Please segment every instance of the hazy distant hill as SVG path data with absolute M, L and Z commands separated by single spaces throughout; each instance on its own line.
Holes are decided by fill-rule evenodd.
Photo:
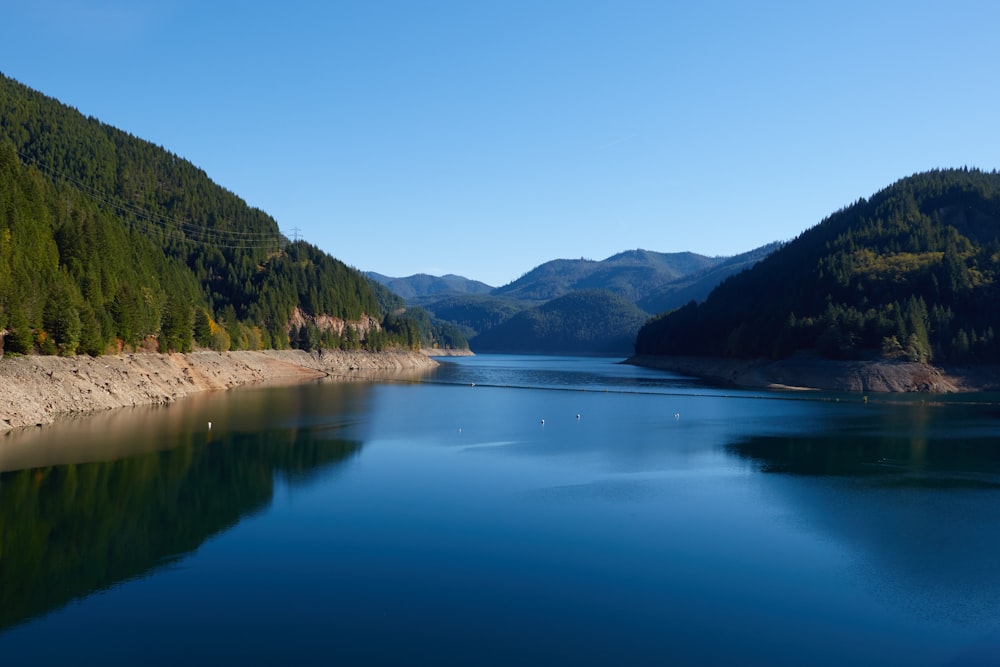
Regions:
M 757 262 L 779 244 L 774 244 L 734 257 L 708 257 L 691 252 L 661 253 L 644 250 L 625 251 L 602 261 L 560 259 L 544 263 L 508 285 L 485 292 L 471 293 L 473 289 L 483 289 L 484 284 L 451 275 L 438 280 L 426 275 L 395 279 L 369 273 L 370 277 L 392 287 L 398 294 L 408 294 L 407 303 L 423 307 L 438 320 L 455 324 L 468 339 L 473 351 L 500 350 L 511 352 L 537 352 L 543 350 L 557 350 L 566 345 L 564 353 L 631 353 L 634 341 L 620 342 L 634 336 L 649 314 L 704 298 L 722 279 Z M 579 325 L 579 321 L 563 310 L 577 307 L 586 302 L 596 315 L 605 317 L 606 324 L 583 331 L 562 331 L 554 324 L 560 322 L 570 327 Z M 554 300 L 576 294 L 575 299 L 553 304 Z
M 725 258 L 712 258 L 689 252 L 673 253 L 661 253 L 640 249 L 623 252 L 601 261 L 561 259 L 549 261 L 537 267 L 511 283 L 492 291 L 493 295 L 530 301 L 546 301 L 575 291 L 591 289 L 605 289 L 635 303 L 655 289 L 676 279 L 719 264 Z
M 396 278 L 370 271 L 365 274 L 370 278 L 385 286 L 411 304 L 423 298 L 430 297 L 436 298 L 448 295 L 468 294 L 479 295 L 490 294 L 494 288 L 484 283 L 452 274 L 439 277 L 425 274 L 416 274 L 408 277 Z
M 519 312 L 504 322 L 482 333 L 469 343 L 474 352 L 628 355 L 633 353 L 636 333 L 649 316 L 627 300 L 606 290 L 583 290 L 559 297 L 537 307 Z
M 830 358 L 854 358 L 875 355 L 919 361 L 936 360 L 957 363 L 997 363 L 1000 359 L 996 333 L 1000 327 L 1000 174 L 963 170 L 937 170 L 908 177 L 837 212 L 756 264 L 751 270 L 728 278 L 701 304 L 691 304 L 646 324 L 637 338 L 638 353 L 782 358 L 799 351 L 814 351 Z
M 749 268 L 781 246 L 781 242 L 775 242 L 756 249 L 728 258 L 708 268 L 686 275 L 660 286 L 638 300 L 637 305 L 648 313 L 660 313 L 676 309 L 692 301 L 700 302 L 704 300 L 714 288 L 727 278 Z
M 440 320 L 451 322 L 461 327 L 468 339 L 502 324 L 518 313 L 533 306 L 524 302 L 506 298 L 486 295 L 462 295 L 446 297 L 428 304 L 425 308 Z

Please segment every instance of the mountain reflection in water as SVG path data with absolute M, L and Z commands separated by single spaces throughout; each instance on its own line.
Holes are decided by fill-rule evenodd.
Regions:
M 39 465 L 0 473 L 0 548 L 0 588 L 0 631 L 47 613 L 77 599 L 165 567 L 198 548 L 207 539 L 270 505 L 277 477 L 292 485 L 307 481 L 314 474 L 347 461 L 361 450 L 361 441 L 341 438 L 329 426 L 292 429 L 237 430 L 203 427 L 184 433 L 177 424 L 199 419 L 200 409 L 193 403 L 175 410 L 174 428 L 167 428 L 163 419 L 154 420 L 167 435 L 133 436 L 134 454 L 122 449 L 121 438 L 114 438 L 117 458 L 112 460 Z M 96 449 L 78 441 L 36 453 L 44 458 L 58 456 L 94 457 Z M 64 422 L 53 429 L 103 425 L 123 417 L 119 414 Z M 97 439 L 99 432 L 84 427 L 76 440 Z M 164 441 L 175 445 L 169 450 L 156 450 Z M 134 426 L 137 415 L 124 415 Z M 26 433 L 29 453 L 33 434 Z M 29 460 L 28 453 L 20 452 L 19 459 Z M 255 426 L 249 416 L 242 425 Z M 281 394 L 259 394 L 272 399 Z M 285 397 L 295 389 L 285 389 Z
M 849 420 L 824 419 L 810 428 L 787 434 L 778 433 L 758 434 L 738 439 L 726 447 L 732 454 L 757 462 L 762 471 L 809 475 L 858 476 L 883 484 L 912 484 L 924 486 L 974 486 L 1000 487 L 1000 444 L 992 430 L 983 429 L 983 424 L 992 406 L 967 405 L 929 406 L 918 404 L 884 405 L 867 415 L 852 414 Z
M 1000 547 L 1000 402 L 979 395 L 922 404 L 921 397 L 745 392 L 709 387 L 606 359 L 483 356 L 444 363 L 422 382 L 331 383 L 219 393 L 153 410 L 133 410 L 0 437 L 0 610 L 0 654 L 9 664 L 326 664 L 611 664 L 924 665 L 964 664 L 999 653 L 1000 581 L 994 562 Z
M 1000 552 L 1000 517 L 997 513 L 997 493 L 1000 489 L 1000 439 L 983 434 L 983 414 L 993 408 L 949 405 L 946 411 L 919 405 L 874 410 L 871 417 L 841 422 L 835 419 L 818 422 L 806 433 L 753 435 L 726 445 L 727 452 L 753 462 L 761 472 L 789 477 L 785 483 L 772 485 L 798 513 L 798 520 L 841 544 L 852 544 L 864 557 L 863 575 L 875 596 L 921 614 L 961 625 L 971 623 L 990 625 L 1000 614 L 1000 580 L 996 578 L 995 554 Z M 989 638 L 986 650 L 1000 656 L 1000 634 Z M 962 599 L 962 605 L 941 605 L 945 599 Z

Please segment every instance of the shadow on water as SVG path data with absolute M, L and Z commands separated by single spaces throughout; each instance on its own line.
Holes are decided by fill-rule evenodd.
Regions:
M 848 544 L 860 557 L 855 566 L 876 598 L 887 598 L 926 617 L 981 629 L 985 638 L 979 648 L 1000 654 L 1000 637 L 995 620 L 1000 617 L 1000 579 L 995 566 L 995 555 L 1000 549 L 1000 433 L 994 407 L 960 406 L 934 407 L 913 405 L 883 407 L 859 418 L 821 420 L 805 432 L 754 434 L 727 444 L 726 450 L 771 475 L 768 488 L 784 497 L 802 521 L 839 544 Z
M 755 462 L 761 471 L 806 475 L 852 477 L 885 486 L 914 486 L 926 488 L 977 488 L 1000 489 L 1000 428 L 992 407 L 961 405 L 937 406 L 900 405 L 884 406 L 868 415 L 841 421 L 834 419 L 820 422 L 815 430 L 784 434 L 756 434 L 736 441 L 726 447 L 730 453 Z
M 265 420 L 248 419 L 243 430 L 198 430 L 170 434 L 171 449 L 162 449 L 162 442 L 141 445 L 129 455 L 110 460 L 41 465 L 0 473 L 0 632 L 59 608 L 70 602 L 172 564 L 198 548 L 207 539 L 271 505 L 277 479 L 294 486 L 347 461 L 360 452 L 361 441 L 343 438 L 337 425 L 319 424 L 297 428 L 263 427 Z

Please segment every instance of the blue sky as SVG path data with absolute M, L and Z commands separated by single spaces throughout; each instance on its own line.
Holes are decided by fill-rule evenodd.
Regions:
M 275 217 L 285 234 L 303 237 L 351 266 L 392 276 L 454 273 L 495 285 L 504 284 L 556 257 L 602 259 L 630 248 L 727 256 L 798 235 L 832 212 L 913 173 L 939 167 L 1000 168 L 999 3 L 990 1 L 678 2 L 637 0 L 507 1 L 380 1 L 31 0 L 4 7 L 4 37 L 0 42 L 0 71 L 91 116 L 167 148 L 205 170 L 213 180 Z

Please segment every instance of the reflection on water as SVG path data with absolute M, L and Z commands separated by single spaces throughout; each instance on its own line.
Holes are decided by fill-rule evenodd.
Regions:
M 7 465 L 19 469 L 0 473 L 0 631 L 60 607 L 72 600 L 144 575 L 197 549 L 206 539 L 269 505 L 277 476 L 293 486 L 358 454 L 361 443 L 339 437 L 337 427 L 259 428 L 260 401 L 287 405 L 301 421 L 308 412 L 308 404 L 287 400 L 291 394 L 269 392 L 247 393 L 236 414 L 223 408 L 234 404 L 210 400 L 206 403 L 185 402 L 179 407 L 122 411 L 94 419 L 68 419 L 51 428 L 14 434 L 5 443 Z M 206 410 L 217 419 L 212 430 L 207 429 Z
M 996 653 L 993 638 L 1000 615 L 1000 579 L 994 564 L 1000 545 L 1000 434 L 995 405 L 969 400 L 932 405 L 894 397 L 864 403 L 859 396 L 767 395 L 768 400 L 606 360 L 486 356 L 449 362 L 420 382 L 322 383 L 205 395 L 164 408 L 128 410 L 0 437 L 0 655 L 10 664 L 254 664 L 343 662 L 347 664 L 606 664 L 936 665 Z
M 233 430 L 253 431 L 283 426 L 294 428 L 326 421 L 332 405 L 343 416 L 333 423 L 339 427 L 356 420 L 356 414 L 365 412 L 372 386 L 371 382 L 318 382 L 279 387 L 252 387 L 216 392 L 207 392 L 164 406 L 139 406 L 86 415 L 68 416 L 42 428 L 17 429 L 0 436 L 0 472 L 68 463 L 103 461 L 172 448 L 200 433 L 210 442 Z
M 935 406 L 911 404 L 874 407 L 851 413 L 848 418 L 832 413 L 805 430 L 799 423 L 791 433 L 746 434 L 727 446 L 728 451 L 741 457 L 756 461 L 763 472 L 782 472 L 807 475 L 828 475 L 877 478 L 880 484 L 911 484 L 927 486 L 977 486 L 1000 487 L 1000 441 L 992 424 L 993 406 L 961 405 Z
M 726 446 L 727 452 L 755 463 L 761 472 L 791 476 L 782 483 L 770 485 L 795 510 L 799 523 L 852 547 L 864 557 L 858 571 L 876 597 L 954 627 L 971 626 L 994 627 L 1000 618 L 1000 578 L 996 573 L 995 555 L 1000 552 L 1000 446 L 992 406 L 907 406 L 883 406 L 846 420 L 827 416 L 802 433 L 747 435 Z M 992 635 L 966 657 L 1000 656 L 1000 635 Z
M 762 472 L 780 472 L 805 475 L 831 475 L 876 478 L 881 485 L 908 485 L 945 488 L 978 487 L 1000 489 L 1000 450 L 996 438 L 982 438 L 963 440 L 933 440 L 890 437 L 836 435 L 792 437 L 767 435 L 753 437 L 730 445 L 727 449 L 733 453 L 757 462 Z

